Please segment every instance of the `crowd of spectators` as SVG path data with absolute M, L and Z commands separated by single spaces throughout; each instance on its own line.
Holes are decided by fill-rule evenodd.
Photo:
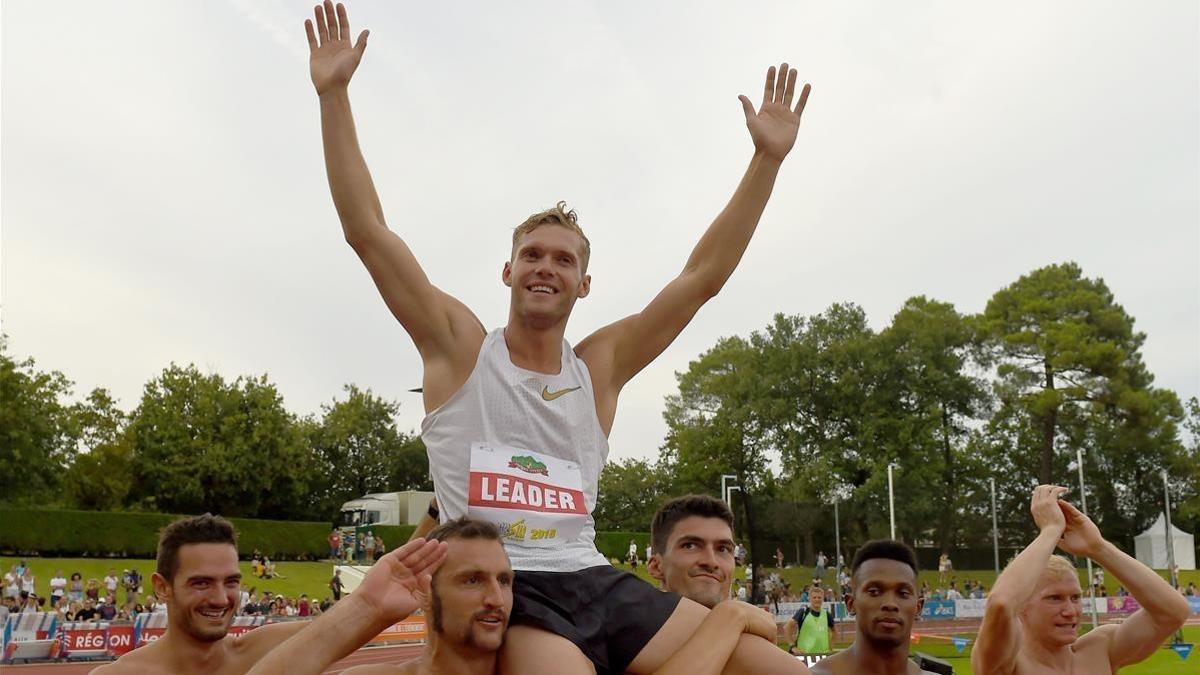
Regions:
M 56 612 L 62 621 L 115 620 L 132 620 L 141 613 L 166 609 L 153 595 L 142 597 L 142 577 L 136 569 L 127 569 L 118 577 L 116 569 L 110 569 L 104 579 L 89 578 L 86 582 L 78 571 L 66 577 L 63 570 L 56 570 L 55 575 L 46 582 L 47 593 L 39 594 L 37 580 L 23 559 L 6 571 L 3 577 L 3 598 L 0 604 L 0 618 L 8 614 L 27 612 Z M 126 593 L 123 602 L 119 597 L 122 587 Z

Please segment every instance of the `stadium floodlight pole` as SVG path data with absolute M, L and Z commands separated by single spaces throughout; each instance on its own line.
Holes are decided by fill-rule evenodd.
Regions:
M 1178 587 L 1178 580 L 1175 568 L 1174 552 L 1169 489 L 1168 474 L 1166 470 L 1162 470 L 1162 476 L 1164 487 L 1165 529 L 1165 540 L 1168 570 L 1168 577 L 1173 587 Z
M 893 471 L 894 463 L 889 463 L 888 468 L 888 481 L 889 503 L 890 527 L 890 536 L 894 541 L 896 537 L 895 530 L 894 503 Z
M 1087 574 L 1089 590 L 1089 596 L 1091 600 L 1091 613 L 1093 629 L 1099 626 L 1098 615 L 1096 604 L 1095 587 L 1091 558 L 1086 558 L 1087 566 Z M 1079 478 L 1081 507 L 1085 516 L 1088 515 L 1084 478 L 1083 459 L 1082 448 L 1077 448 L 1077 463 Z
M 730 492 L 727 486 L 727 480 L 737 480 L 737 475 L 733 474 L 723 474 L 721 477 L 721 491 L 723 502 L 724 500 L 728 506 L 730 503 Z
M 990 478 L 992 520 L 994 559 L 994 567 L 997 578 L 1000 573 L 998 539 L 998 532 L 995 483 L 994 477 Z
M 1164 469 L 1162 475 L 1164 486 L 1164 500 L 1166 535 L 1165 542 L 1167 549 L 1168 576 L 1173 587 L 1178 589 L 1179 585 L 1175 564 L 1173 540 L 1168 472 Z M 1181 626 L 1177 631 L 1174 638 L 1175 643 L 1183 643 L 1183 632 Z M 1153 558 L 1153 546 L 1151 546 L 1151 558 Z
M 838 504 L 840 495 L 835 491 L 834 498 L 835 526 L 835 563 L 838 567 L 835 577 L 841 573 L 841 568 L 840 563 L 842 559 L 840 544 L 840 523 L 838 509 Z

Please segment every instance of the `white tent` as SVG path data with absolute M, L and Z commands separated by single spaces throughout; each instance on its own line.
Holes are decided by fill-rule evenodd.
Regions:
M 1154 569 L 1166 569 L 1168 564 L 1167 559 L 1166 528 L 1164 515 L 1160 513 L 1157 519 L 1146 531 L 1135 537 L 1135 545 L 1136 559 Z M 1175 561 L 1181 570 L 1196 570 L 1195 537 L 1172 525 L 1171 530 Z

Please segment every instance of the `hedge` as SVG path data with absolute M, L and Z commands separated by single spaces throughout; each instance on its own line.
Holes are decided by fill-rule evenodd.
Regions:
M 93 556 L 155 558 L 159 529 L 181 516 L 152 513 L 25 509 L 0 507 L 0 552 L 14 554 L 33 554 L 60 556 Z M 328 556 L 327 538 L 331 525 L 323 522 L 294 522 L 231 518 L 239 534 L 238 547 L 240 555 L 247 558 L 256 549 L 276 559 L 316 559 Z
M 159 529 L 181 516 L 170 514 L 10 508 L 0 506 L 0 553 L 15 555 L 154 558 Z M 323 522 L 298 522 L 231 518 L 238 532 L 239 554 L 248 558 L 256 548 L 274 559 L 325 559 L 328 555 L 327 537 L 332 526 Z M 631 538 L 638 543 L 639 556 L 643 555 L 650 536 L 643 532 L 597 532 L 596 546 L 605 557 L 624 560 Z M 392 526 L 374 525 L 372 530 L 384 539 L 387 549 L 392 550 L 407 540 L 415 528 L 411 525 Z

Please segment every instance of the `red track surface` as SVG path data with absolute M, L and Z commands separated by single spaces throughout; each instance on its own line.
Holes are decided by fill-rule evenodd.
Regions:
M 417 657 L 422 649 L 421 645 L 400 645 L 383 647 L 365 647 L 336 663 L 324 672 L 328 675 L 336 675 L 353 666 L 387 663 L 400 664 Z M 0 673 L 18 675 L 82 675 L 106 663 L 93 661 L 82 663 L 59 663 L 0 666 Z

